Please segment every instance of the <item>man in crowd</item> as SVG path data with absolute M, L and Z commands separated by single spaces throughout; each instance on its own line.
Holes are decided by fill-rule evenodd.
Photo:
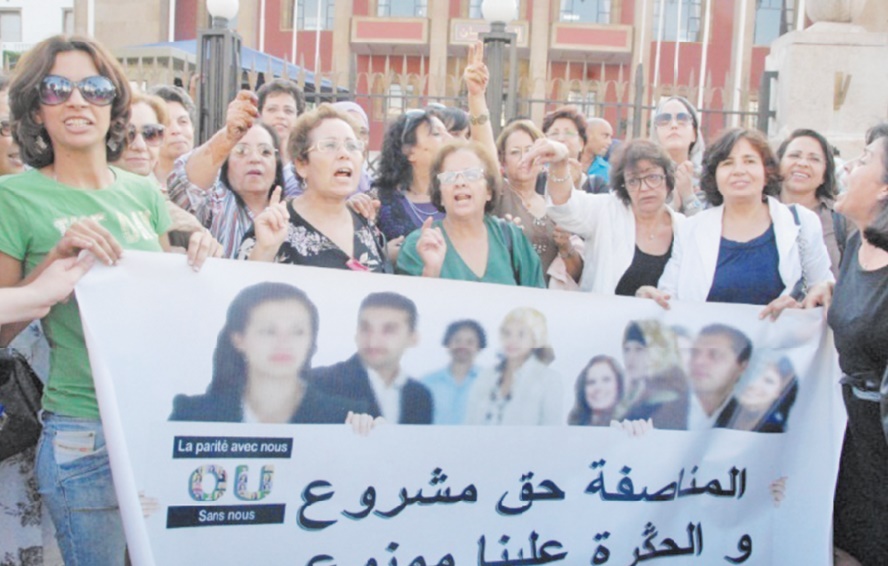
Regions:
M 748 365 L 752 352 L 752 344 L 747 336 L 735 328 L 721 324 L 712 324 L 702 329 L 695 341 L 691 351 L 689 381 L 691 396 L 688 413 L 688 430 L 701 430 L 713 427 L 718 420 L 727 420 L 738 404 L 730 402 L 734 388 Z
M 305 100 L 302 90 L 291 80 L 280 78 L 276 78 L 262 85 L 257 92 L 260 119 L 275 130 L 280 140 L 281 154 L 284 164 L 285 196 L 292 197 L 302 193 L 302 185 L 295 175 L 291 157 L 288 149 L 289 137 L 295 125 L 297 117 L 305 111 Z
M 486 335 L 480 324 L 473 320 L 461 320 L 452 323 L 447 327 L 442 344 L 448 349 L 451 359 L 448 366 L 423 378 L 422 383 L 431 391 L 434 408 L 433 424 L 462 424 L 464 420 L 468 395 L 478 373 L 478 369 L 474 364 L 479 352 L 486 347 Z
M 405 296 L 391 292 L 369 294 L 360 304 L 356 337 L 357 353 L 348 360 L 326 368 L 319 368 L 313 372 L 313 378 L 323 391 L 343 397 L 365 401 L 371 409 L 370 414 L 374 417 L 382 416 L 387 422 L 406 424 L 430 424 L 432 420 L 432 399 L 427 387 L 407 376 L 400 364 L 405 351 L 418 343 L 417 322 L 417 310 L 414 302 Z
M 587 175 L 600 177 L 605 183 L 609 183 L 610 164 L 605 158 L 613 141 L 613 128 L 607 121 L 601 118 L 588 118 L 587 123 L 587 142 L 584 148 L 583 157 L 584 164 L 588 163 Z

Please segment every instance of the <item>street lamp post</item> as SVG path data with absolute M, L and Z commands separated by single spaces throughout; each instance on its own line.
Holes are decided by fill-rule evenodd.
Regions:
M 207 9 L 212 18 L 211 28 L 199 31 L 197 55 L 198 89 L 198 121 L 199 143 L 203 143 L 224 126 L 227 106 L 235 97 L 239 89 L 241 72 L 240 63 L 241 38 L 239 34 L 228 27 L 230 21 L 238 14 L 238 0 L 207 0 Z
M 510 50 L 510 63 L 509 86 L 505 111 L 506 122 L 514 117 L 516 111 L 517 65 L 516 33 L 506 31 L 506 23 L 517 19 L 517 9 L 516 0 L 483 0 L 481 7 L 482 15 L 490 24 L 490 32 L 478 34 L 485 44 L 485 58 L 490 74 L 490 78 L 487 90 L 487 98 L 494 135 L 498 136 L 503 124 L 504 60 L 504 52 L 507 45 Z

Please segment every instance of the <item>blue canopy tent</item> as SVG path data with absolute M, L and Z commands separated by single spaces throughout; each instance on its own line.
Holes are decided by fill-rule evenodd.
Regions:
M 179 41 L 155 43 L 116 49 L 115 54 L 124 65 L 131 78 L 138 77 L 137 69 L 148 69 L 154 74 L 168 72 L 173 74 L 189 72 L 194 72 L 196 62 L 197 40 L 183 40 Z M 242 45 L 240 55 L 241 68 L 247 72 L 255 71 L 264 75 L 264 80 L 270 80 L 269 72 L 275 77 L 286 77 L 304 83 L 306 92 L 333 92 L 333 83 L 326 79 L 320 79 L 320 88 L 316 89 L 315 73 L 282 59 Z M 341 87 L 336 90 L 341 94 L 349 91 Z M 167 79 L 162 82 L 174 83 L 173 79 Z

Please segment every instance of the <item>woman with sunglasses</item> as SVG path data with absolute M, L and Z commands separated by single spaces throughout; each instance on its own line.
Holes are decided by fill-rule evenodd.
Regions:
M 550 140 L 540 140 L 523 159 L 524 163 L 549 162 L 548 192 L 550 199 L 547 215 L 565 229 L 585 239 L 584 265 L 580 282 L 580 290 L 602 293 L 632 296 L 640 286 L 656 284 L 672 252 L 673 237 L 678 226 L 685 218 L 674 211 L 665 203 L 674 186 L 674 175 L 671 160 L 662 148 L 647 140 L 634 140 L 623 146 L 616 156 L 610 176 L 612 192 L 602 194 L 591 194 L 573 189 L 569 173 L 562 176 L 562 170 L 568 171 L 569 158 L 564 145 Z
M 381 153 L 378 162 L 378 172 L 373 184 L 380 202 L 378 224 L 383 233 L 393 246 L 399 245 L 405 236 L 422 225 L 426 219 L 440 220 L 444 215 L 432 203 L 429 194 L 431 164 L 437 151 L 451 137 L 438 117 L 428 110 L 414 109 L 406 112 L 390 125 L 385 134 Z M 396 258 L 396 247 L 392 252 L 392 259 Z
M 377 272 L 391 272 L 391 266 L 385 253 L 384 237 L 374 225 L 347 205 L 348 198 L 356 192 L 362 170 L 364 145 L 357 137 L 358 127 L 347 114 L 338 111 L 328 104 L 322 104 L 317 110 L 303 114 L 297 121 L 291 134 L 289 146 L 293 156 L 296 175 L 303 181 L 304 193 L 289 201 L 282 201 L 279 189 L 275 189 L 270 206 L 255 218 L 254 226 L 246 235 L 239 253 L 241 259 Z
M 651 135 L 651 139 L 666 149 L 675 166 L 675 189 L 669 205 L 689 217 L 705 207 L 702 194 L 698 194 L 704 144 L 700 130 L 699 114 L 694 106 L 685 98 L 678 96 L 672 96 L 661 102 L 654 115 L 654 125 Z
M 279 140 L 273 128 L 257 121 L 258 115 L 257 98 L 250 91 L 241 91 L 229 105 L 226 116 L 226 125 L 201 146 L 177 160 L 168 182 L 169 197 L 178 205 L 195 215 L 198 219 L 223 246 L 225 257 L 234 258 L 238 256 L 238 249 L 254 220 L 270 203 L 270 198 L 275 187 L 284 187 L 283 165 L 279 149 Z
M 9 86 L 14 136 L 31 171 L 4 178 L 0 184 L 0 288 L 31 282 L 57 259 L 73 257 L 86 249 L 109 266 L 120 260 L 124 249 L 160 251 L 168 247 L 166 232 L 170 222 L 161 194 L 145 179 L 109 165 L 123 151 L 130 100 L 130 86 L 118 62 L 99 44 L 90 38 L 55 36 L 36 45 L 24 55 Z M 42 321 L 52 344 L 50 377 L 43 396 L 43 432 L 38 447 L 36 467 L 40 492 L 53 520 L 64 561 L 68 564 L 123 564 L 125 544 L 82 327 L 75 299 L 54 306 Z M 197 232 L 189 249 L 189 263 L 197 270 L 213 249 L 204 232 Z M 2 325 L 0 340 L 5 344 L 23 326 Z
M 706 150 L 701 186 L 711 207 L 688 220 L 677 232 L 674 250 L 657 287 L 647 286 L 638 289 L 637 296 L 652 298 L 667 309 L 669 300 L 721 302 L 767 305 L 760 315 L 776 318 L 784 308 L 799 307 L 807 289 L 821 283 L 834 281 L 819 221 L 815 214 L 804 207 L 783 205 L 775 197 L 780 190 L 777 160 L 763 135 L 757 131 L 737 128 L 726 132 Z
M 427 219 L 421 228 L 413 232 L 406 238 L 398 256 L 397 272 L 410 275 L 535 287 L 544 287 L 544 281 L 539 257 L 519 226 L 488 215 L 493 209 L 494 195 L 498 194 L 500 181 L 498 166 L 487 149 L 477 142 L 456 141 L 449 143 L 441 149 L 432 165 L 431 201 L 446 214 L 442 220 L 433 222 L 431 218 Z
M 130 172 L 147 178 L 163 193 L 172 222 L 170 229 L 170 243 L 181 250 L 186 247 L 190 234 L 205 229 L 196 217 L 169 200 L 166 190 L 154 175 L 164 138 L 165 125 L 168 121 L 165 102 L 161 98 L 136 91 L 133 92 L 124 150 L 121 155 L 113 164 Z
M 373 185 L 378 191 L 380 206 L 378 224 L 389 242 L 388 249 L 391 262 L 396 264 L 398 252 L 405 236 L 424 225 L 425 221 L 435 221 L 443 219 L 443 212 L 431 201 L 430 190 L 431 183 L 430 168 L 438 150 L 453 137 L 443 122 L 439 104 L 434 104 L 423 110 L 409 110 L 391 125 L 385 134 L 377 178 Z M 466 66 L 463 73 L 466 88 L 472 139 L 479 142 L 492 156 L 497 155 L 485 95 L 490 73 L 483 61 L 483 44 L 477 42 L 468 46 Z

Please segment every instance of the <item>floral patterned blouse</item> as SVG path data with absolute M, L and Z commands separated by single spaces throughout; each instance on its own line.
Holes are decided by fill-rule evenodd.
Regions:
M 376 226 L 370 223 L 362 216 L 349 209 L 353 221 L 354 231 L 354 257 L 348 256 L 344 251 L 297 213 L 290 202 L 287 206 L 290 216 L 287 237 L 275 256 L 274 262 L 319 267 L 391 273 L 392 269 L 385 253 L 385 238 Z M 252 227 L 246 234 L 238 252 L 238 259 L 247 259 L 255 245 L 254 231 Z

